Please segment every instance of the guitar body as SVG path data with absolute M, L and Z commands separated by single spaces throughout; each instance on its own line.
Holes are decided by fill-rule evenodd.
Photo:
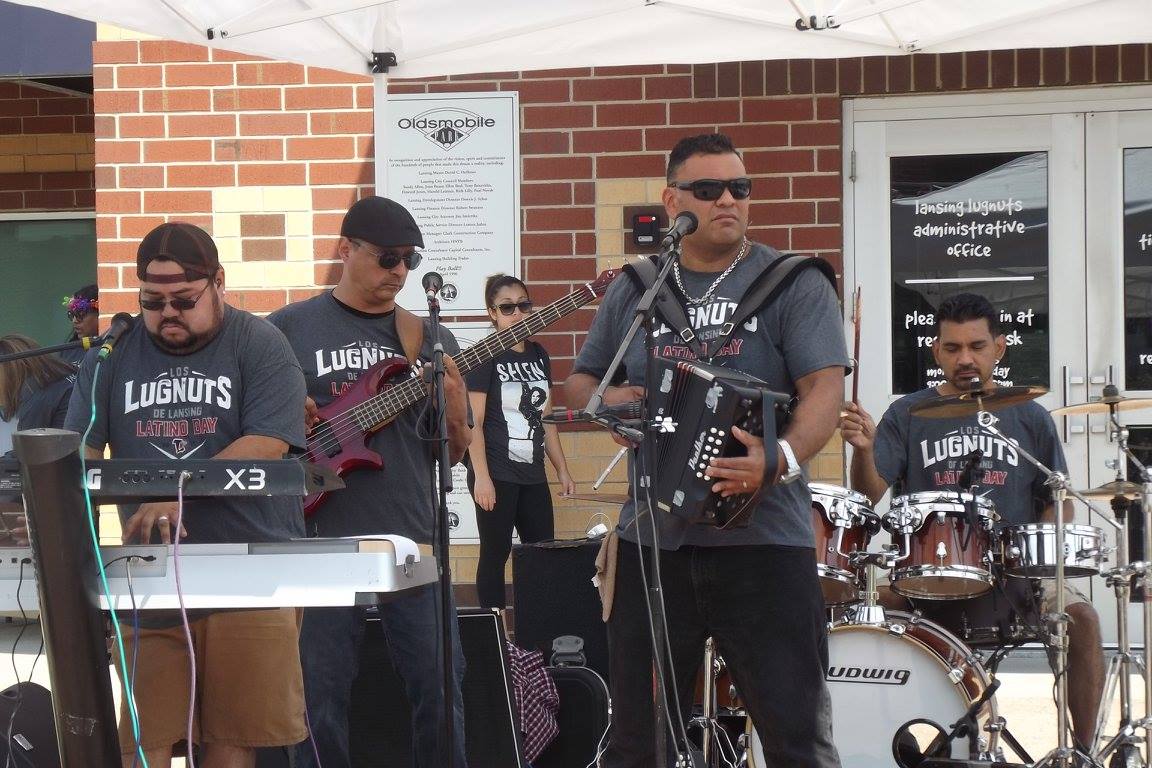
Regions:
M 356 422 L 353 409 L 367 402 L 392 386 L 396 380 L 408 380 L 411 367 L 406 357 L 394 357 L 381 360 L 359 376 L 349 389 L 327 405 L 318 409 L 319 421 L 308 434 L 307 461 L 324 466 L 342 477 L 349 472 L 359 469 L 382 470 L 384 463 L 383 458 L 367 447 L 367 438 L 384 424 L 377 423 L 366 429 Z M 327 492 L 316 492 L 305 497 L 304 504 L 305 515 L 310 517 L 323 502 Z

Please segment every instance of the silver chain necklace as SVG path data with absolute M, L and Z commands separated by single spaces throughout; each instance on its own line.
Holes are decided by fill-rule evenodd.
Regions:
M 700 298 L 692 298 L 686 290 L 681 276 L 679 259 L 673 266 L 673 275 L 677 288 L 690 304 L 699 305 L 705 303 L 713 294 L 721 283 L 745 256 L 749 245 L 749 240 L 745 237 L 735 258 L 728 268 L 721 273 Z

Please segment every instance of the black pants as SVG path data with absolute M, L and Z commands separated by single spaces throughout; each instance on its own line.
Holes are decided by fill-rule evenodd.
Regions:
M 812 549 L 761 545 L 733 547 L 683 547 L 675 552 L 662 551 L 661 568 L 675 683 L 685 724 L 688 719 L 706 637 L 713 637 L 762 741 L 767 765 L 794 768 L 837 768 L 840 764 L 831 731 L 831 703 L 824 676 L 828 661 L 826 619 Z M 611 742 L 602 764 L 606 768 L 646 768 L 655 765 L 652 659 L 650 634 L 640 572 L 640 558 L 635 543 L 620 540 L 614 602 L 608 626 L 613 713 Z M 645 563 L 652 551 L 645 547 Z
M 480 542 L 476 579 L 479 600 L 481 608 L 504 608 L 507 604 L 505 581 L 505 568 L 511 551 L 513 527 L 517 530 L 523 543 L 531 543 L 552 539 L 554 535 L 553 504 L 548 483 L 525 485 L 497 480 L 493 480 L 495 491 L 495 504 L 492 510 L 484 510 L 477 506 L 476 511 Z M 474 479 L 469 472 L 469 488 L 474 490 Z

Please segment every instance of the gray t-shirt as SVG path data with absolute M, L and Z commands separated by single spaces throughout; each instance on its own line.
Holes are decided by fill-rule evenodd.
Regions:
M 932 491 L 959 491 L 959 477 L 973 451 L 979 449 L 984 453 L 976 473 L 977 492 L 991 500 L 1001 519 L 1000 526 L 1033 523 L 1053 497 L 1043 474 L 1008 442 L 987 433 L 979 427 L 975 414 L 961 418 L 929 418 L 913 416 L 909 410 L 917 404 L 938 395 L 936 388 L 929 388 L 905 396 L 891 404 L 878 424 L 874 450 L 876 471 L 891 485 L 900 484 L 892 493 L 908 494 Z M 1044 408 L 1034 401 L 995 411 L 998 429 L 1051 469 L 1067 472 L 1067 466 L 1053 420 Z
M 826 367 L 847 367 L 848 361 L 837 297 L 833 286 L 817 269 L 804 269 L 774 301 L 749 318 L 731 337 L 711 362 L 759 377 L 775 392 L 794 394 L 796 380 Z M 661 514 L 661 548 L 674 550 L 685 544 L 707 546 L 750 545 L 767 544 L 814 547 L 811 523 L 811 496 L 804 481 L 767 488 L 747 527 L 723 530 L 709 525 L 693 525 L 673 515 Z M 640 293 L 631 279 L 624 275 L 610 286 L 598 310 L 586 340 L 577 357 L 574 371 L 600 377 L 605 373 L 631 321 Z M 734 311 L 747 286 L 781 254 L 763 245 L 755 243 L 746 257 L 728 275 L 708 302 L 687 312 L 697 336 L 704 342 L 711 342 Z M 653 333 L 657 355 L 669 358 L 691 359 L 694 355 L 671 328 L 660 323 Z M 645 373 L 644 335 L 637 333 L 629 346 L 622 365 L 628 383 L 643 386 Z M 719 274 L 680 271 L 689 296 L 702 296 Z M 623 538 L 636 541 L 635 508 L 630 499 L 621 510 L 620 528 Z M 651 540 L 645 528 L 644 539 Z
M 86 444 L 99 451 L 109 444 L 113 459 L 209 459 L 242 436 L 256 435 L 281 439 L 296 448 L 304 448 L 304 379 L 284 338 L 264 320 L 226 305 L 221 330 L 207 346 L 189 355 L 171 355 L 156 345 L 140 321 L 120 339 L 112 353 L 100 366 L 96 392 L 97 416 Z M 304 536 L 302 498 L 286 496 L 186 500 L 183 521 L 188 534 L 183 543 L 279 541 Z M 81 367 L 69 407 L 65 427 L 83 434 L 89 423 L 92 382 L 98 356 L 89 355 Z M 119 505 L 124 520 L 134 513 L 138 505 Z
M 309 533 L 321 536 L 345 536 L 386 533 L 401 535 L 425 544 L 432 543 L 433 508 L 432 498 L 434 458 L 433 444 L 421 438 L 417 431 L 426 398 L 407 409 L 368 439 L 368 448 L 383 457 L 385 467 L 380 471 L 368 469 L 354 470 L 344 475 L 345 488 L 331 493 L 308 520 Z M 269 320 L 285 334 L 304 372 L 310 396 L 322 407 L 349 389 L 362 373 L 383 359 L 405 356 L 396 328 L 394 313 L 374 314 L 362 313 L 338 302 L 330 291 L 283 308 L 270 315 Z M 426 319 L 420 361 L 431 360 L 433 345 L 431 324 Z M 441 329 L 444 352 L 455 355 L 460 348 L 448 328 Z

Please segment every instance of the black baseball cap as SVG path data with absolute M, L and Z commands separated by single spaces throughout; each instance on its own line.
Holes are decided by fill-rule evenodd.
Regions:
M 184 222 L 169 222 L 156 227 L 143 238 L 138 249 L 137 264 L 137 277 L 144 281 L 148 265 L 155 260 L 168 260 L 176 262 L 184 268 L 186 280 L 190 282 L 213 277 L 221 267 L 216 245 L 209 234 L 198 226 Z
M 357 239 L 382 248 L 401 246 L 413 246 L 424 247 L 424 242 L 418 226 L 409 211 L 401 204 L 390 199 L 378 196 L 369 196 L 358 201 L 351 206 L 344 217 L 340 233 L 343 237 Z

